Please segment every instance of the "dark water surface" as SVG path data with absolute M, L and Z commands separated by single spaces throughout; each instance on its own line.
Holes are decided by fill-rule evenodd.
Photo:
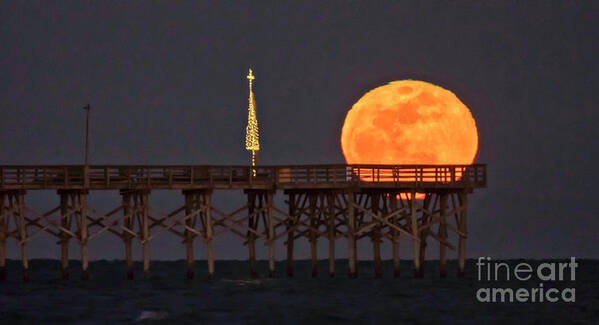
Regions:
M 126 280 L 124 261 L 97 261 L 90 264 L 91 280 L 81 282 L 78 262 L 73 261 L 69 281 L 65 284 L 60 278 L 59 262 L 54 260 L 32 260 L 31 265 L 31 282 L 22 283 L 19 261 L 8 261 L 8 279 L 0 285 L 0 324 L 102 324 L 125 323 L 206 324 L 218 323 L 233 324 L 322 324 L 327 323 L 348 324 L 455 323 L 488 324 L 498 323 L 541 324 L 599 323 L 599 260 L 579 260 L 575 281 L 545 283 L 543 287 L 573 287 L 576 291 L 576 303 L 482 303 L 477 301 L 476 293 L 479 288 L 488 287 L 530 288 L 539 287 L 539 280 L 520 281 L 479 282 L 476 260 L 468 260 L 466 277 L 459 279 L 455 277 L 456 261 L 449 261 L 449 278 L 439 279 L 437 262 L 427 261 L 425 279 L 413 279 L 411 261 L 402 261 L 400 278 L 392 278 L 392 266 L 389 261 L 384 264 L 385 273 L 383 279 L 374 279 L 371 262 L 360 262 L 358 279 L 348 279 L 347 274 L 347 260 L 338 260 L 336 278 L 328 278 L 326 261 L 319 261 L 319 278 L 311 278 L 309 261 L 295 261 L 295 278 L 286 278 L 284 262 L 277 262 L 277 275 L 273 278 L 267 278 L 267 262 L 258 262 L 261 278 L 251 279 L 248 275 L 248 263 L 243 261 L 221 261 L 216 263 L 216 277 L 207 280 L 205 261 L 196 261 L 196 278 L 186 281 L 184 261 L 151 262 L 151 278 L 143 280 L 140 263 L 136 263 L 136 280 Z M 511 267 L 521 261 L 508 261 Z M 537 266 L 541 261 L 526 261 Z

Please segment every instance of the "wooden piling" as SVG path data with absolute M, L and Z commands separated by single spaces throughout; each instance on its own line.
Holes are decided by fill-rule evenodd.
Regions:
M 69 257 L 68 253 L 69 247 L 69 242 L 70 236 L 65 230 L 61 230 L 60 234 L 61 256 L 61 272 L 63 281 L 68 279 L 68 273 Z M 60 200 L 61 222 L 61 227 L 66 230 L 70 230 L 71 226 L 69 221 L 71 220 L 71 214 L 69 210 L 69 197 L 68 193 L 59 190 Z
M 16 207 L 18 215 L 19 240 L 20 244 L 21 257 L 22 261 L 22 273 L 23 279 L 26 283 L 30 280 L 29 275 L 29 264 L 27 250 L 27 241 L 28 237 L 27 232 L 27 222 L 25 218 L 24 203 L 24 191 L 17 191 L 16 196 Z
M 357 278 L 357 261 L 356 240 L 355 235 L 356 229 L 355 208 L 354 204 L 355 200 L 354 193 L 350 191 L 347 196 L 347 206 L 348 228 L 347 232 L 348 244 L 349 278 Z
M 185 228 L 183 232 L 186 252 L 186 275 L 188 279 L 192 279 L 194 276 L 194 253 L 193 249 L 194 235 L 192 232 Z M 187 191 L 184 191 L 185 210 L 185 226 L 192 228 L 194 227 L 193 221 L 193 217 L 189 217 L 192 213 L 196 213 L 193 208 L 194 206 L 195 196 L 191 193 Z
M 249 258 L 250 276 L 257 279 L 258 275 L 256 268 L 256 262 L 255 239 L 255 235 L 252 231 L 248 230 L 247 235 L 247 242 L 249 253 Z M 248 191 L 248 211 L 249 215 L 248 222 L 248 228 L 252 230 L 256 231 L 257 227 L 257 223 L 258 219 L 256 211 L 256 193 L 253 191 Z
M 275 241 L 275 221 L 272 208 L 273 202 L 273 192 L 269 191 L 268 190 L 267 194 L 266 202 L 266 206 L 268 229 L 268 245 L 269 267 L 269 277 L 273 277 L 275 272 L 275 245 L 274 247 Z
M 312 277 L 317 277 L 318 271 L 317 248 L 317 243 L 318 237 L 315 229 L 319 229 L 320 221 L 318 216 L 316 213 L 316 206 L 318 198 L 315 194 L 311 193 L 309 199 L 309 203 L 310 205 L 309 210 L 310 224 L 312 228 L 309 233 L 309 237 L 311 257 L 311 271 Z
M 213 277 L 215 270 L 214 252 L 213 243 L 214 230 L 213 229 L 213 222 L 211 212 L 211 193 L 208 191 L 204 191 L 203 195 L 204 211 L 206 222 L 205 221 L 206 233 L 206 245 L 207 253 L 208 273 L 209 277 Z
M 459 234 L 458 251 L 458 277 L 463 277 L 465 268 L 466 245 L 467 233 L 467 194 L 463 191 L 458 193 L 459 206 L 462 212 L 458 213 L 459 218 L 458 226 L 461 233 Z
M 149 221 L 148 216 L 149 212 L 148 199 L 148 192 L 144 191 L 141 193 L 136 193 L 141 197 L 138 197 L 138 201 L 142 206 L 137 208 L 141 210 L 142 215 L 141 218 L 142 222 L 141 227 L 142 227 L 141 236 L 142 243 L 143 265 L 144 278 L 149 278 L 150 274 L 149 267 L 150 269 L 149 234 Z
M 419 229 L 417 214 L 417 208 L 416 195 L 415 191 L 411 191 L 409 200 L 410 208 L 410 222 L 411 226 L 412 234 L 415 238 L 422 240 L 420 236 L 421 233 Z M 413 240 L 413 252 L 414 274 L 415 277 L 422 277 L 422 269 L 420 253 L 421 250 L 419 241 Z
M 86 280 L 89 278 L 88 269 L 89 258 L 88 253 L 88 230 L 87 213 L 88 215 L 87 206 L 87 193 L 80 191 L 79 190 L 77 194 L 78 198 L 79 207 L 78 215 L 80 219 L 79 221 L 80 229 L 79 228 L 80 236 L 81 258 L 82 270 L 81 274 L 82 280 Z
M 295 221 L 297 217 L 295 207 L 295 193 L 289 193 L 288 200 L 288 207 L 289 217 L 286 228 L 288 234 L 286 243 L 287 247 L 287 258 L 286 262 L 287 272 L 288 277 L 293 277 L 293 264 L 294 242 L 295 233 L 294 231 Z
M 334 278 L 335 272 L 335 250 L 336 232 L 336 228 L 335 217 L 336 219 L 335 210 L 335 193 L 328 193 L 327 198 L 327 204 L 328 226 L 329 253 L 329 276 Z
M 381 241 L 381 223 L 379 219 L 372 218 L 372 222 L 376 224 L 373 229 L 371 237 L 373 248 L 373 262 L 375 278 L 382 278 L 382 274 L 383 272 L 382 268 L 381 251 L 380 247 Z M 379 206 L 380 202 L 380 193 L 370 194 L 371 208 L 371 212 L 376 215 L 380 216 L 380 212 L 381 210 Z
M 438 231 L 438 235 L 445 243 L 447 240 L 447 229 L 446 220 L 447 210 L 448 194 L 443 192 L 440 197 L 440 221 Z M 440 249 L 439 258 L 439 265 L 440 277 L 443 278 L 447 276 L 447 247 L 443 242 L 439 242 Z
M 124 227 L 130 230 L 126 231 L 122 234 L 125 247 L 126 268 L 127 278 L 131 280 L 134 278 L 133 266 L 132 253 L 132 234 L 129 232 L 130 231 L 133 232 L 134 218 L 130 200 L 131 200 L 131 193 L 126 191 L 121 191 L 123 206 L 123 211 L 124 215 L 123 220 Z
M 400 234 L 395 228 L 391 229 L 392 241 L 391 239 L 392 247 L 393 273 L 394 277 L 399 277 L 400 273 L 399 247 L 399 238 Z M 390 193 L 388 198 L 389 200 L 389 212 L 394 213 L 397 209 L 397 193 Z M 391 219 L 391 223 L 394 225 L 399 226 L 398 217 L 394 215 Z
M 4 191 L 0 191 L 0 281 L 6 280 L 6 237 L 8 222 L 9 217 L 8 217 L 6 209 L 6 195 Z

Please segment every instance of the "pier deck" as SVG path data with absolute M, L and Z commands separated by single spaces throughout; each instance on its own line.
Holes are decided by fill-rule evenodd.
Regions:
M 427 238 L 439 243 L 441 277 L 446 275 L 447 249 L 456 249 L 449 238 L 449 231 L 457 235 L 458 274 L 463 274 L 467 233 L 467 197 L 474 189 L 486 187 L 486 164 L 469 165 L 328 165 L 250 166 L 119 165 L 0 166 L 0 280 L 5 278 L 6 240 L 13 237 L 19 244 L 24 278 L 28 279 L 27 243 L 37 234 L 45 232 L 59 239 L 63 277 L 68 277 L 68 243 L 71 239 L 79 242 L 84 279 L 88 276 L 88 241 L 104 235 L 115 235 L 123 240 L 129 277 L 133 279 L 132 260 L 132 242 L 138 240 L 142 244 L 144 273 L 149 276 L 150 258 L 150 243 L 156 236 L 168 233 L 182 238 L 185 246 L 188 278 L 194 275 L 194 244 L 198 238 L 205 246 L 210 275 L 214 273 L 213 239 L 225 232 L 231 232 L 242 237 L 249 250 L 250 273 L 257 276 L 255 265 L 255 242 L 262 239 L 268 248 L 270 274 L 274 273 L 274 242 L 284 237 L 287 250 L 287 275 L 293 275 L 293 246 L 295 239 L 306 238 L 310 243 L 313 276 L 317 275 L 317 243 L 319 238 L 327 238 L 329 246 L 329 274 L 334 276 L 335 242 L 342 237 L 348 241 L 349 274 L 357 277 L 357 241 L 366 238 L 372 242 L 375 276 L 382 276 L 380 245 L 383 240 L 390 241 L 393 249 L 394 275 L 399 276 L 399 236 L 412 240 L 415 272 L 418 277 L 423 275 L 422 263 L 427 249 Z M 156 213 L 148 200 L 152 190 L 181 190 L 184 196 L 183 205 L 167 214 Z M 97 213 L 88 204 L 88 194 L 100 190 L 119 190 L 123 200 L 107 213 Z M 58 207 L 40 213 L 25 203 L 26 192 L 37 190 L 56 190 L 59 196 Z M 212 204 L 213 190 L 243 190 L 247 204 L 226 213 Z M 273 197 L 280 191 L 286 196 L 285 208 L 275 206 Z

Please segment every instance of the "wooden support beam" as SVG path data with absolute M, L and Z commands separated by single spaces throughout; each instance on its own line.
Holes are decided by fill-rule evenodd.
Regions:
M 296 207 L 295 197 L 295 193 L 288 193 L 288 199 L 289 217 L 286 228 L 287 234 L 288 234 L 286 243 L 287 247 L 287 261 L 286 259 L 287 273 L 288 277 L 293 277 L 293 263 L 294 241 L 294 226 L 296 218 L 297 219 L 295 205 Z
M 184 240 L 186 252 L 186 275 L 188 279 L 192 279 L 194 276 L 194 266 L 193 268 L 194 260 L 193 244 L 194 238 L 194 234 L 190 231 L 188 229 L 184 229 Z M 185 215 L 188 216 L 193 213 L 194 203 L 194 196 L 193 192 L 183 191 L 185 203 Z M 194 227 L 193 222 L 193 218 L 187 218 L 184 223 L 190 227 Z
M 391 229 L 392 241 L 391 239 L 392 247 L 393 273 L 394 277 L 399 277 L 400 273 L 399 247 L 399 239 L 400 233 L 395 229 Z M 397 200 L 396 193 L 390 193 L 388 198 L 389 202 L 389 206 L 392 213 L 397 210 Z M 398 219 L 395 215 L 391 219 L 391 223 L 399 227 Z
M 146 191 L 135 193 L 140 196 L 138 197 L 138 201 L 141 205 L 140 209 L 142 214 L 141 217 L 141 233 L 143 261 L 143 270 L 145 279 L 150 277 L 149 269 L 150 265 L 149 238 L 149 227 L 148 212 L 149 208 L 148 203 L 148 192 Z
M 200 236 L 204 238 L 206 245 L 206 257 L 209 277 L 214 276 L 214 254 L 213 249 L 214 227 L 215 223 L 211 213 L 214 210 L 219 213 L 218 209 L 213 209 L 211 205 L 211 190 L 185 190 L 183 193 L 185 197 L 185 203 L 184 208 L 185 214 L 183 218 L 177 222 L 183 226 L 183 235 L 186 251 L 187 278 L 191 279 L 194 275 L 194 270 L 193 266 L 194 262 L 193 245 L 196 237 Z M 196 229 L 198 219 L 203 226 L 203 231 Z M 167 227 L 173 227 L 176 223 L 172 223 Z
M 78 216 L 80 218 L 79 223 L 80 242 L 82 271 L 81 276 L 83 281 L 89 279 L 88 268 L 89 263 L 88 248 L 88 236 L 87 213 L 88 215 L 87 206 L 87 192 L 81 191 L 76 192 L 77 198 L 79 211 Z
M 1 191 L 0 194 L 0 281 L 6 280 L 6 241 L 8 229 L 8 224 L 9 218 L 7 214 L 6 207 L 6 200 L 7 196 L 5 192 Z
M 316 212 L 316 207 L 318 199 L 318 194 L 310 193 L 309 202 L 309 215 L 311 228 L 309 234 L 309 238 L 311 257 L 311 269 L 312 277 L 317 277 L 318 271 L 317 248 L 318 235 L 316 230 L 319 226 L 319 218 Z
M 461 211 L 459 214 L 459 219 L 458 228 L 460 232 L 458 246 L 458 277 L 463 277 L 465 268 L 467 229 L 467 193 L 464 191 L 458 193 L 458 200 L 460 205 Z
M 357 259 L 356 240 L 355 236 L 356 222 L 355 209 L 354 204 L 355 198 L 353 192 L 348 192 L 347 206 L 348 224 L 347 239 L 348 237 L 348 245 L 349 277 L 352 278 L 357 278 Z
M 447 241 L 447 230 L 446 221 L 448 198 L 448 193 L 442 193 L 440 199 L 440 220 L 438 232 L 438 236 L 445 242 Z M 440 242 L 439 247 L 440 245 L 439 263 L 440 277 L 445 278 L 447 275 L 447 247 Z
M 62 229 L 60 233 L 61 255 L 61 269 L 62 279 L 67 281 L 68 277 L 68 271 L 69 257 L 68 252 L 69 246 L 70 234 L 63 230 Z M 59 191 L 60 199 L 61 223 L 61 228 L 70 230 L 71 226 L 71 222 L 72 218 L 69 212 L 69 194 L 63 191 Z
M 17 216 L 18 220 L 18 224 L 20 247 L 21 256 L 22 262 L 22 273 L 23 279 L 26 283 L 30 280 L 29 275 L 29 264 L 26 244 L 28 240 L 27 229 L 27 223 L 25 219 L 25 214 L 24 191 L 17 191 L 13 194 L 17 197 L 13 197 L 13 209 L 16 209 Z
M 427 193 L 423 201 L 423 205 L 421 213 L 421 224 L 429 224 L 433 216 L 429 209 L 434 211 L 436 207 L 438 199 L 438 195 L 436 195 L 433 202 L 433 193 Z M 424 277 L 424 269 L 426 256 L 427 240 L 428 236 L 434 237 L 429 228 L 426 228 L 420 231 L 420 262 L 421 268 L 419 277 Z M 432 201 L 432 207 L 430 206 Z
M 329 192 L 327 195 L 327 203 L 328 227 L 329 253 L 329 276 L 334 278 L 335 270 L 335 244 L 336 236 L 335 213 L 335 193 Z
M 412 235 L 416 238 L 420 239 L 420 241 L 413 240 L 413 251 L 414 273 L 415 277 L 423 277 L 420 253 L 421 250 L 420 247 L 423 240 L 420 236 L 421 232 L 419 231 L 417 215 L 417 206 L 416 195 L 415 191 L 411 191 L 409 200 L 410 210 L 410 222 L 412 231 Z
M 375 278 L 382 278 L 383 272 L 382 267 L 381 252 L 380 248 L 381 240 L 381 222 L 379 219 L 373 218 L 375 225 L 372 232 L 371 239 L 373 247 L 373 262 Z M 376 193 L 368 194 L 372 197 L 370 198 L 371 206 L 371 210 L 373 215 L 378 215 L 379 211 L 381 210 L 379 206 L 381 198 L 381 193 Z
M 365 215 L 370 215 L 373 221 L 369 222 L 370 223 L 363 222 L 360 228 L 356 233 L 356 235 L 360 235 L 364 236 L 363 234 L 369 231 L 380 224 L 376 221 L 379 221 L 387 226 L 400 232 L 417 241 L 420 241 L 409 232 L 410 231 L 405 230 L 398 226 L 391 223 L 387 220 L 396 215 L 398 213 L 392 213 L 384 217 L 378 215 L 369 210 L 363 208 L 356 204 L 353 205 L 359 211 Z
M 257 194 L 255 191 L 247 191 L 248 201 L 248 211 L 249 215 L 248 220 L 248 230 L 246 234 L 246 238 L 249 252 L 249 258 L 250 276 L 253 278 L 257 278 L 258 274 L 256 268 L 256 262 L 255 239 L 256 237 L 255 232 L 257 225 L 257 221 L 258 219 L 255 212 L 256 208 Z
M 133 213 L 131 205 L 131 193 L 127 191 L 121 191 L 122 198 L 123 210 L 124 217 L 123 218 L 123 226 L 128 229 L 133 229 L 134 221 Z M 131 280 L 134 278 L 133 268 L 132 253 L 132 241 L 133 235 L 129 232 L 123 232 L 122 236 L 124 242 L 125 248 L 126 268 L 127 278 Z
M 215 270 L 214 252 L 213 243 L 214 231 L 213 226 L 213 222 L 211 212 L 211 191 L 204 191 L 203 196 L 204 210 L 204 214 L 206 219 L 205 223 L 206 243 L 207 255 L 208 271 L 209 277 L 213 277 Z
M 269 190 L 266 194 L 266 203 L 267 207 L 266 211 L 267 215 L 268 235 L 268 245 L 269 267 L 269 277 L 273 277 L 275 272 L 275 220 L 273 213 L 273 192 Z

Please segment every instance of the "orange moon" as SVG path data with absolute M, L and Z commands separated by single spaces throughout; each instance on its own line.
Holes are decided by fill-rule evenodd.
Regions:
M 475 121 L 470 111 L 451 91 L 427 82 L 411 80 L 393 81 L 369 91 L 356 102 L 346 116 L 341 135 L 341 145 L 347 164 L 472 164 L 478 149 L 478 136 Z

